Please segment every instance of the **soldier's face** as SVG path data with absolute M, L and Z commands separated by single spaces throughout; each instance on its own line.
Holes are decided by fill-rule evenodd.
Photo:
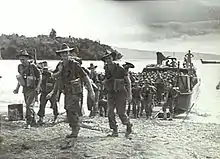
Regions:
M 20 61 L 23 65 L 27 65 L 28 63 L 28 59 L 30 59 L 26 56 L 20 56 L 19 59 Z
M 113 61 L 113 57 L 111 56 L 107 56 L 109 57 L 106 57 L 105 61 L 107 64 L 111 64 Z
M 68 58 L 68 52 L 63 52 L 59 54 L 61 55 L 60 56 L 62 60 L 67 60 Z

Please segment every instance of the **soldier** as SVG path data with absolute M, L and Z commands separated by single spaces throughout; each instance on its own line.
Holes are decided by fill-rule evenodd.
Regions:
M 163 97 L 163 95 L 165 87 L 165 83 L 161 75 L 162 74 L 158 72 L 157 75 L 157 77 L 155 81 L 157 92 L 157 98 L 158 104 L 161 104 Z
M 102 73 L 98 75 L 99 82 L 98 86 L 99 84 L 99 90 L 100 92 L 98 105 L 99 113 L 100 116 L 103 116 L 107 117 L 107 112 L 108 108 L 107 101 L 107 91 L 104 86 L 103 83 L 104 79 L 104 75 Z
M 61 49 L 61 50 L 56 51 L 56 54 L 61 57 L 62 61 L 59 62 L 58 67 L 59 71 L 56 74 L 56 76 L 59 76 L 60 80 L 60 82 L 59 82 L 61 90 L 63 90 L 64 96 L 64 103 L 66 111 L 69 124 L 72 130 L 71 134 L 66 136 L 66 138 L 77 138 L 80 128 L 79 124 L 80 100 L 82 91 L 81 80 L 82 79 L 83 79 L 87 89 L 88 89 L 88 96 L 89 94 L 93 100 L 95 97 L 93 88 L 87 75 L 82 68 L 78 62 L 69 56 L 71 51 L 74 49 L 69 47 L 67 44 L 63 43 Z M 49 98 L 53 95 L 55 88 L 54 86 L 54 89 L 48 94 L 48 98 Z M 58 84 L 56 83 L 55 87 Z
M 124 62 L 126 63 L 122 65 L 125 70 L 128 74 L 130 78 L 132 84 L 133 83 L 135 82 L 135 78 L 134 78 L 129 70 L 130 68 L 134 68 L 135 67 L 132 63 L 126 62 Z M 130 112 L 132 103 L 130 102 L 128 102 L 127 113 L 128 117 L 130 114 Z M 134 115 L 134 112 L 133 113 Z
M 59 113 L 58 112 L 57 102 L 56 95 L 58 93 L 54 92 L 56 93 L 49 99 L 47 99 L 46 97 L 48 93 L 50 93 L 53 89 L 55 82 L 55 80 L 52 76 L 51 78 L 52 73 L 53 72 L 48 69 L 48 65 L 47 62 L 44 62 L 42 66 L 42 82 L 41 87 L 40 104 L 40 108 L 38 112 L 39 119 L 38 123 L 41 124 L 43 123 L 43 118 L 45 115 L 45 107 L 48 101 L 49 100 L 51 105 L 51 107 L 53 110 L 54 119 L 53 122 L 55 122 Z
M 154 95 L 156 92 L 156 88 L 154 86 L 150 85 L 150 82 L 149 81 L 145 81 L 145 85 L 142 88 L 141 92 L 143 99 L 141 113 L 142 115 L 143 109 L 145 109 L 146 117 L 148 120 L 151 117 L 153 109 L 154 101 Z
M 90 67 L 87 68 L 90 70 L 89 76 L 92 81 L 93 88 L 95 93 L 95 100 L 93 101 L 90 96 L 87 96 L 87 102 L 88 110 L 90 110 L 90 116 L 89 114 L 90 118 L 92 116 L 96 116 L 97 113 L 98 115 L 98 104 L 100 92 L 98 84 L 99 84 L 98 75 L 96 71 L 97 66 L 96 66 L 92 63 L 91 62 Z
M 133 88 L 132 89 L 132 102 L 133 110 L 134 118 L 139 118 L 140 113 L 141 109 L 141 98 L 142 100 L 141 91 L 141 87 L 139 85 L 139 81 L 135 81 L 135 84 Z
M 163 118 L 165 120 L 167 120 L 167 114 L 166 110 L 168 106 L 169 108 L 169 110 L 170 116 L 168 120 L 173 120 L 174 110 L 177 100 L 177 98 L 180 92 L 179 91 L 179 87 L 174 87 L 170 84 L 171 85 L 168 85 L 167 95 L 166 99 L 167 98 L 166 102 L 163 106 L 162 108 L 163 110 L 164 115 Z
M 122 124 L 127 126 L 125 137 L 129 137 L 132 131 L 132 125 L 129 120 L 129 119 L 125 113 L 126 109 L 126 96 L 128 97 L 128 101 L 131 102 L 132 98 L 131 89 L 131 83 L 128 75 L 124 68 L 120 66 L 120 65 L 113 62 L 116 58 L 116 54 L 115 52 L 111 52 L 111 53 L 107 51 L 107 54 L 100 59 L 105 62 L 105 67 L 104 65 L 105 73 L 105 77 L 104 84 L 107 91 L 108 113 L 108 117 L 110 129 L 113 129 L 113 133 L 107 136 L 118 137 L 118 127 L 116 123 L 115 114 L 115 108 L 119 117 L 122 122 Z M 125 87 L 126 85 L 127 89 Z
M 18 83 L 16 89 L 12 92 L 15 94 L 17 94 L 19 90 L 20 86 L 23 86 L 23 90 L 26 107 L 26 128 L 30 128 L 30 127 L 35 125 L 36 124 L 35 115 L 34 109 L 33 109 L 35 101 L 40 90 L 41 83 L 42 79 L 42 75 L 40 70 L 36 67 L 36 65 L 32 64 L 27 60 L 31 59 L 31 57 L 27 52 L 26 50 L 22 50 L 20 54 L 17 55 L 17 57 L 20 61 L 22 63 L 18 65 L 18 70 L 19 74 L 17 77 Z

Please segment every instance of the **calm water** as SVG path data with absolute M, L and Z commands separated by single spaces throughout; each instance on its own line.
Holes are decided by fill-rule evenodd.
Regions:
M 194 107 L 192 111 L 189 115 L 189 120 L 196 122 L 209 122 L 220 123 L 220 92 L 215 89 L 216 85 L 220 79 L 220 65 L 202 65 L 199 61 L 195 61 L 195 65 L 197 68 L 198 76 L 202 77 L 201 78 L 200 94 L 197 103 Z M 0 60 L 0 75 L 4 77 L 0 81 L 0 112 L 7 112 L 7 108 L 8 104 L 17 103 L 23 103 L 23 98 L 21 90 L 18 95 L 15 95 L 11 92 L 15 89 L 17 81 L 15 77 L 17 74 L 17 66 L 20 62 L 16 60 Z M 137 72 L 142 71 L 143 67 L 150 63 L 157 63 L 153 60 L 137 60 L 133 59 L 128 61 L 132 62 L 136 67 L 131 71 Z M 83 64 L 84 67 L 88 67 L 91 62 L 95 63 L 98 67 L 97 70 L 98 72 L 103 71 L 103 62 L 99 61 L 84 61 Z M 56 67 L 57 61 L 49 61 L 49 66 L 52 68 Z M 60 111 L 64 111 L 63 106 L 63 99 L 61 99 L 60 106 Z M 85 114 L 88 114 L 88 111 L 86 109 L 86 103 L 84 103 L 85 110 Z M 47 113 L 53 112 L 48 108 Z M 123 59 L 120 63 L 124 63 Z M 38 110 L 37 106 L 35 110 Z M 86 95 L 86 90 L 85 93 Z

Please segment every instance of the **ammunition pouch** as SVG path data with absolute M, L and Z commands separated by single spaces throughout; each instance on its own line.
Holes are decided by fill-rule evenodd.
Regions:
M 104 83 L 104 87 L 105 87 L 107 91 L 114 91 L 114 79 L 107 79 L 109 80 L 105 80 Z
M 109 91 L 116 91 L 114 92 L 124 91 L 125 89 L 125 83 L 124 79 L 109 79 L 111 80 L 106 80 L 104 84 L 105 84 L 105 88 Z
M 26 80 L 27 82 L 27 87 L 34 87 L 34 85 L 36 82 L 36 81 L 35 77 L 31 76 L 27 76 Z
M 114 82 L 114 89 L 116 92 L 125 90 L 125 83 L 124 79 L 115 79 Z
M 46 92 L 48 92 L 52 91 L 54 84 L 52 83 L 46 83 Z
M 25 86 L 25 81 L 22 75 L 16 75 L 16 78 L 18 82 L 21 86 Z
M 78 94 L 82 93 L 82 87 L 81 82 L 79 78 L 78 78 L 74 80 L 72 80 L 67 84 L 64 85 L 64 89 L 65 93 L 70 92 L 68 93 L 74 94 Z

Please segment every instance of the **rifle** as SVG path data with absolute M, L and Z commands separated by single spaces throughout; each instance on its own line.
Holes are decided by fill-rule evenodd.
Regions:
M 35 47 L 34 50 L 34 64 L 37 65 L 37 53 Z M 38 92 L 36 92 L 36 90 L 35 91 L 35 102 L 38 102 Z M 33 85 L 34 83 L 34 88 L 35 90 L 36 88 L 36 82 L 35 77 L 33 81 L 34 81 Z M 34 75 L 34 71 L 32 66 L 31 70 L 33 75 Z
M 34 50 L 34 64 L 37 65 L 37 55 L 35 47 Z

